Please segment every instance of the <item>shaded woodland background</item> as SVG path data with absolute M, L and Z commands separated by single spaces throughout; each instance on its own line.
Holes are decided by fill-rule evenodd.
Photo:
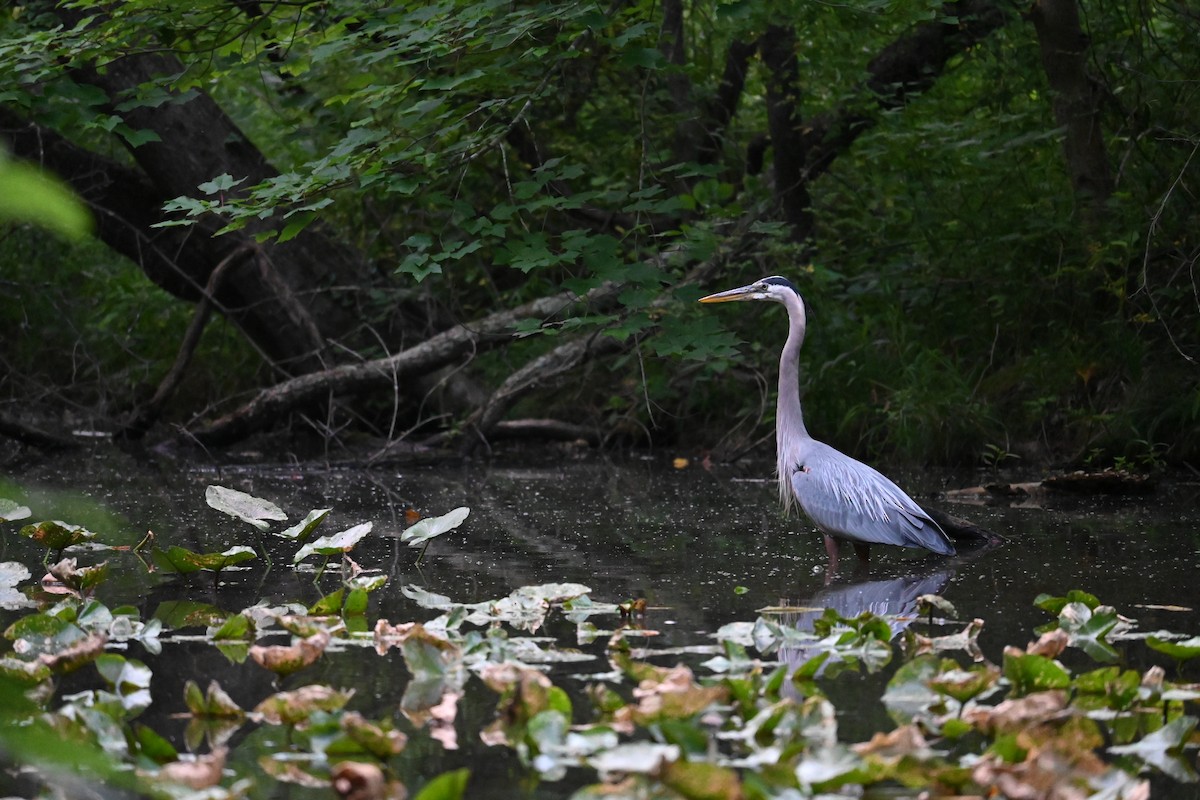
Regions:
M 811 306 L 804 396 L 811 431 L 858 455 L 995 466 L 1012 458 L 1143 469 L 1195 459 L 1200 442 L 1200 289 L 1197 284 L 1200 13 L 1180 2 L 737 2 L 286 2 L 134 0 L 122 3 L 16 3 L 0 16 L 0 134 L 10 157 L 60 177 L 91 210 L 92 235 L 71 240 L 22 221 L 0 227 L 0 432 L 24 444 L 69 446 L 73 429 L 108 431 L 128 441 L 178 440 L 222 448 L 268 432 L 316 442 L 326 453 L 363 442 L 477 452 L 506 437 L 569 438 L 612 446 L 663 443 L 727 458 L 770 445 L 775 365 L 786 324 L 776 308 L 697 306 L 696 297 L 774 273 L 793 278 Z

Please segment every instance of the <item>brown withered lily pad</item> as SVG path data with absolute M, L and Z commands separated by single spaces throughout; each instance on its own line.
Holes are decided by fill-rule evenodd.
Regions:
M 291 645 L 253 646 L 249 648 L 249 656 L 261 666 L 281 676 L 289 675 L 314 663 L 323 653 L 330 641 L 329 632 L 321 631 L 312 636 L 302 639 Z

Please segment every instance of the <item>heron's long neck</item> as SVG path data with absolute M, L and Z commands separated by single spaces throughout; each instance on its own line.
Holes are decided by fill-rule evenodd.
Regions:
M 799 356 L 806 330 L 806 315 L 802 301 L 797 296 L 786 300 L 785 304 L 789 318 L 789 333 L 780 357 L 776 422 L 777 454 L 777 467 L 780 484 L 780 498 L 787 510 L 795 500 L 790 484 L 792 471 L 797 465 L 793 462 L 801 456 L 796 451 L 799 443 L 810 438 L 803 421 L 799 390 Z

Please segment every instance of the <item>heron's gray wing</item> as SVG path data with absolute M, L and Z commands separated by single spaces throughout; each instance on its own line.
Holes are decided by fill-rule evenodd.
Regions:
M 792 467 L 791 484 L 801 507 L 817 527 L 827 534 L 856 541 L 925 548 L 941 554 L 951 555 L 956 552 L 946 535 L 913 500 L 891 481 L 876 470 L 829 447 L 823 445 L 807 454 L 808 458 Z

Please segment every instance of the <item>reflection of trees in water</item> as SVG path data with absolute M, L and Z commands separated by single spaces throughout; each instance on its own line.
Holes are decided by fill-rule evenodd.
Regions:
M 880 616 L 888 615 L 893 639 L 909 626 L 917 617 L 918 598 L 927 594 L 940 594 L 949 583 L 954 574 L 954 570 L 944 569 L 875 580 L 855 580 L 841 585 L 835 584 L 825 587 L 806 602 L 794 604 L 805 607 L 804 611 L 780 614 L 780 622 L 802 632 L 813 633 L 815 622 L 823 616 L 826 609 L 833 609 L 843 618 L 854 618 L 867 611 Z M 830 649 L 816 641 L 806 645 L 792 645 L 781 647 L 779 653 L 780 660 L 792 672 L 814 656 Z M 817 672 L 818 676 L 829 664 L 840 660 L 836 652 L 831 652 L 829 658 Z

